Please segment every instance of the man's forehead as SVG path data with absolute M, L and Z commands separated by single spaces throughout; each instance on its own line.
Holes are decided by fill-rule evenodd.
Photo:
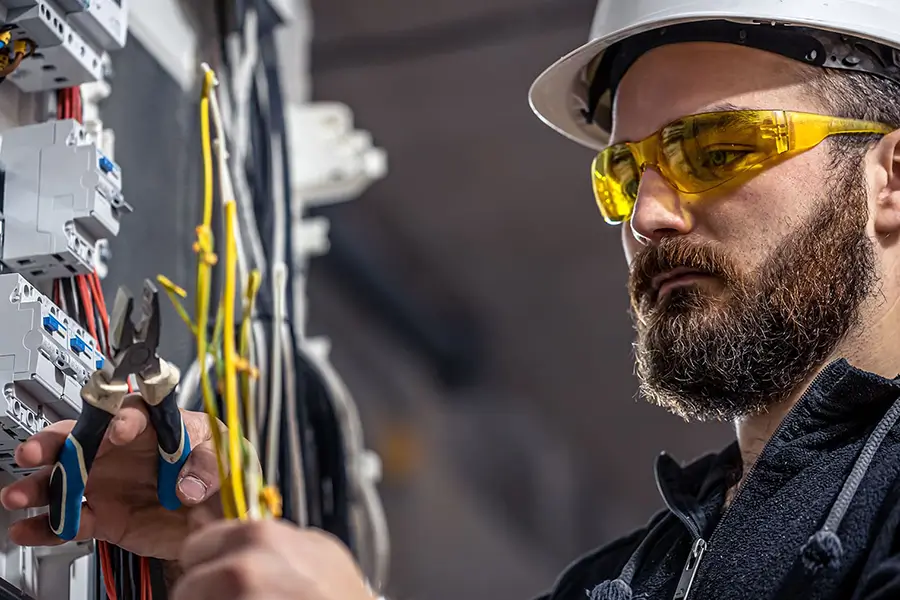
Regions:
M 663 46 L 652 50 L 637 60 L 624 76 L 616 92 L 613 108 L 612 143 L 642 139 L 667 124 L 687 115 L 720 110 L 755 109 L 777 109 L 816 112 L 819 107 L 803 85 L 821 73 L 816 69 L 773 53 L 731 44 L 715 43 L 686 43 Z

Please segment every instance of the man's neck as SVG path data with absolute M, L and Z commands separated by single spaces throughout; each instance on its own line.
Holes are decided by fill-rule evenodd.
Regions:
M 887 378 L 895 378 L 900 372 L 900 350 L 896 343 L 886 344 L 872 335 L 862 334 L 854 337 L 843 344 L 782 402 L 771 406 L 765 413 L 743 417 L 735 421 L 736 434 L 741 453 L 744 475 L 748 472 L 783 420 L 809 387 L 816 375 L 826 366 L 838 358 L 846 358 L 851 365 Z M 879 328 L 881 337 L 888 333 L 893 336 L 900 330 L 900 325 Z

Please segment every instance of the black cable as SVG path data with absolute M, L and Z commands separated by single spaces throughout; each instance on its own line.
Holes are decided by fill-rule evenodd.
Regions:
M 116 594 L 117 598 L 122 598 L 124 595 L 124 581 L 122 565 L 122 549 L 116 546 L 110 546 L 110 557 L 112 565 L 111 570 L 113 574 L 114 586 L 116 590 Z
M 291 465 L 300 458 L 306 496 L 307 523 L 314 527 L 324 528 L 326 524 L 326 510 L 323 504 L 322 481 L 319 466 L 319 437 L 315 428 L 311 426 L 307 390 L 302 372 L 298 370 L 295 360 L 295 391 L 299 441 L 301 449 L 301 457 L 291 456 L 288 441 L 292 433 L 288 429 L 288 419 L 281 419 L 281 439 L 285 441 L 279 451 L 280 487 L 286 509 L 285 518 L 296 522 L 299 515 L 293 515 L 293 491 L 289 479 L 293 472 Z M 280 140 L 281 156 L 271 157 L 271 145 L 266 135 L 261 142 L 259 155 L 265 159 L 265 172 L 270 180 L 274 176 L 273 161 L 277 160 L 281 162 L 284 210 L 288 216 L 285 226 L 286 260 L 288 281 L 293 282 L 296 271 L 292 249 L 294 232 L 291 226 L 292 189 L 289 141 L 283 103 L 283 93 L 278 66 L 277 51 L 271 31 L 259 41 L 260 59 L 268 88 L 266 96 L 269 105 L 256 113 L 263 131 L 268 131 Z M 267 213 L 272 210 L 274 181 L 260 195 L 268 201 L 262 205 Z M 291 315 L 287 315 L 289 343 L 293 349 L 297 347 L 295 325 L 290 322 Z M 292 307 L 297 300 L 294 296 L 293 284 L 287 287 L 287 306 Z M 260 170 L 264 164 L 256 164 Z M 260 100 L 257 93 L 256 102 Z
M 98 546 L 99 544 L 95 541 L 94 558 L 93 562 L 94 572 L 94 584 L 97 600 L 108 600 L 103 581 L 103 574 Z
M 77 302 L 72 279 L 68 278 L 64 278 L 60 280 L 61 292 L 62 297 L 65 299 L 66 309 L 66 314 L 77 322 L 80 322 L 80 312 L 79 308 L 80 304 Z
M 95 323 L 97 324 L 96 330 L 98 338 L 97 342 L 100 352 L 105 355 L 107 344 L 106 334 L 102 325 L 103 322 L 99 303 L 96 298 L 94 298 L 92 303 Z M 91 294 L 93 296 L 92 291 Z
M 125 552 L 128 563 L 128 578 L 131 600 L 141 600 L 140 590 L 142 585 L 140 557 L 130 552 Z
M 151 587 L 152 591 L 151 600 L 168 600 L 168 592 L 163 563 L 158 559 L 149 559 L 150 577 Z

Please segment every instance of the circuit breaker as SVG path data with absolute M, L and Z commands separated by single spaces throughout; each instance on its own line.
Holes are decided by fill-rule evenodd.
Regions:
M 108 52 L 122 49 L 126 43 L 128 31 L 128 11 L 127 0 L 0 0 L 0 25 L 12 26 L 13 39 L 29 39 L 37 47 L 8 78 L 25 93 L 54 90 L 103 80 L 110 67 Z
M 118 235 L 121 216 L 132 210 L 122 195 L 122 172 L 118 165 L 105 155 L 89 140 L 83 127 L 74 120 L 60 120 L 21 127 L 4 132 L 0 146 L 0 169 L 2 173 L 2 245 L 0 261 L 7 270 L 23 273 L 32 280 L 52 279 L 93 272 L 96 242 Z
M 0 342 L 0 453 L 0 468 L 16 475 L 25 472 L 16 465 L 13 458 L 13 450 L 19 443 L 51 423 L 64 418 L 77 418 L 81 408 L 80 389 L 94 370 L 102 368 L 104 359 L 96 340 L 19 274 L 0 274 L 0 323 L 4 324 Z
M 65 13 L 54 4 L 45 0 L 0 0 L 7 7 L 6 24 L 14 27 L 12 39 L 29 39 L 37 46 L 37 50 L 23 61 L 22 65 L 8 77 L 23 92 L 47 91 L 95 81 L 102 79 L 107 58 L 104 52 L 86 39 L 70 22 Z
M 69 10 L 68 19 L 72 24 L 83 31 L 86 37 L 95 42 L 103 49 L 112 51 L 121 49 L 125 46 L 127 38 L 127 0 L 68 0 L 61 3 L 65 10 Z M 76 7 L 72 9 L 66 9 L 67 4 Z

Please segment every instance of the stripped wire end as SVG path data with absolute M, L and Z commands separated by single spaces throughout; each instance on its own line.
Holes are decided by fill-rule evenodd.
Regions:
M 253 365 L 245 358 L 238 356 L 235 360 L 235 365 L 236 369 L 239 373 L 246 374 L 246 376 L 253 380 L 258 379 L 259 375 L 259 369 Z
M 186 309 L 180 301 L 188 296 L 186 292 L 183 288 L 173 283 L 170 279 L 162 275 L 157 275 L 157 281 L 161 286 L 170 300 L 179 316 L 190 330 L 192 334 L 196 335 L 197 328 Z
M 204 62 L 200 64 L 204 74 L 204 84 L 203 95 L 206 96 L 210 93 L 210 89 L 219 85 L 219 82 L 214 70 L 210 67 L 208 63 Z
M 194 252 L 198 254 L 200 259 L 205 265 L 214 266 L 218 263 L 218 258 L 214 250 L 214 242 L 211 227 L 201 223 L 195 230 L 197 238 L 192 247 Z
M 187 293 L 184 289 L 173 282 L 165 276 L 160 274 L 157 278 L 158 283 L 166 289 L 166 290 L 171 292 L 183 299 L 187 298 Z
M 283 500 L 276 486 L 269 485 L 262 488 L 259 495 L 259 501 L 266 513 L 276 519 L 282 518 Z

